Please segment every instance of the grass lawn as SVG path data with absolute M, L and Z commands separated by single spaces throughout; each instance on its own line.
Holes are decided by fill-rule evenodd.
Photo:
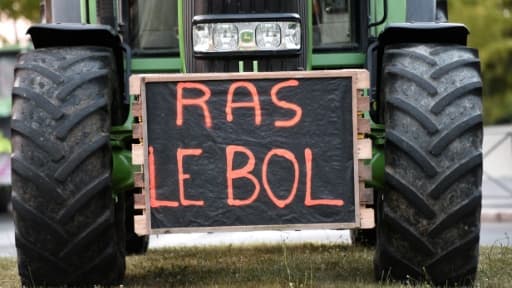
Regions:
M 373 249 L 340 245 L 305 245 L 285 245 L 238 247 L 186 248 L 150 250 L 146 256 L 131 256 L 127 258 L 127 271 L 125 281 L 126 287 L 286 287 L 290 288 L 301 287 L 405 287 L 403 285 L 391 283 L 385 280 L 381 283 L 375 283 L 373 275 Z M 512 287 L 512 247 L 481 247 L 479 274 L 476 285 L 482 287 Z M 0 287 L 19 287 L 15 258 L 0 258 Z M 431 287 L 426 283 L 410 283 L 420 287 Z

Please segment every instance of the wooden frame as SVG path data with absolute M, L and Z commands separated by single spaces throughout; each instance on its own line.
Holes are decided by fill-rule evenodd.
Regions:
M 373 190 L 365 188 L 365 180 L 371 179 L 371 168 L 365 165 L 364 160 L 372 159 L 372 145 L 371 140 L 365 137 L 370 133 L 370 121 L 365 116 L 369 110 L 369 97 L 364 96 L 364 92 L 370 88 L 369 73 L 365 70 L 357 70 L 335 70 L 300 72 L 234 73 L 184 74 L 154 74 L 132 75 L 130 79 L 130 94 L 135 96 L 135 100 L 132 106 L 132 114 L 136 120 L 133 127 L 133 137 L 141 143 L 132 145 L 132 164 L 142 166 L 142 170 L 134 175 L 135 186 L 142 189 L 142 194 L 135 194 L 135 208 L 143 211 L 142 215 L 135 215 L 135 232 L 140 235 L 167 233 L 198 232 L 227 231 L 287 230 L 330 229 L 374 228 L 374 210 L 366 206 L 373 204 Z M 148 142 L 143 140 L 148 138 L 147 126 L 143 124 L 148 112 L 144 103 L 146 95 L 145 84 L 153 82 L 165 82 L 223 80 L 280 79 L 285 78 L 352 78 L 352 106 L 354 173 L 354 189 L 355 223 L 279 225 L 241 226 L 206 227 L 157 229 L 151 229 L 150 202 L 148 188 L 149 178 L 147 169 L 148 155 Z

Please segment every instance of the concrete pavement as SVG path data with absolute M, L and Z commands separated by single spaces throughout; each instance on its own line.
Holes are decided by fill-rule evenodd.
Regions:
M 512 178 L 504 178 L 506 177 L 494 178 L 488 175 L 484 175 L 484 179 L 482 185 L 482 189 L 484 192 L 482 202 L 482 222 L 512 222 Z
M 12 257 L 16 256 L 16 253 L 14 241 L 15 237 L 14 232 L 14 228 L 11 217 L 7 214 L 0 214 L 0 257 Z

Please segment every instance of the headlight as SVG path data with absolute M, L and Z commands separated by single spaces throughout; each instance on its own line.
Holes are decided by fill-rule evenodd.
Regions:
M 238 28 L 233 24 L 215 24 L 213 28 L 213 45 L 215 49 L 223 51 L 226 50 L 230 51 L 236 49 L 238 45 Z
M 259 48 L 270 48 L 274 49 L 279 47 L 281 45 L 281 41 L 282 37 L 280 25 L 276 23 L 263 23 L 256 26 L 256 43 Z
M 289 23 L 286 27 L 284 38 L 285 44 L 288 47 L 298 47 L 297 49 L 301 48 L 300 47 L 301 39 L 301 34 L 300 25 L 297 23 Z
M 204 50 L 208 50 L 211 45 L 210 42 L 210 33 L 209 28 L 211 27 L 207 24 L 199 24 L 194 26 L 193 33 L 193 42 L 194 50 L 202 51 Z
M 193 21 L 193 48 L 195 53 L 238 52 L 269 51 L 279 51 L 284 52 L 289 51 L 295 53 L 301 49 L 301 28 L 299 16 L 295 14 L 265 14 L 265 19 L 260 16 L 251 14 L 252 15 L 218 15 L 196 16 Z

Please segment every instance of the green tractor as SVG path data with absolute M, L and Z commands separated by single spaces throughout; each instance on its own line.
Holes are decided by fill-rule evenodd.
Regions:
M 19 273 L 23 285 L 110 285 L 123 283 L 126 253 L 145 253 L 149 234 L 198 231 L 242 231 L 268 229 L 353 228 L 356 240 L 375 238 L 376 251 L 374 265 L 376 280 L 427 281 L 436 285 L 472 285 L 478 268 L 482 162 L 482 84 L 477 51 L 466 47 L 468 31 L 464 25 L 447 23 L 446 1 L 424 0 L 237 0 L 117 0 L 42 0 L 43 22 L 28 29 L 36 50 L 20 55 L 15 67 L 12 116 L 12 201 L 15 223 Z

